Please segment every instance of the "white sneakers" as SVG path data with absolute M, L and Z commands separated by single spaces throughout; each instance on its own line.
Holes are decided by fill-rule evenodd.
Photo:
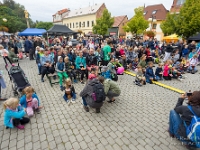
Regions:
M 75 99 L 71 99 L 66 101 L 69 106 L 70 104 L 71 103 L 76 103 L 76 100 Z

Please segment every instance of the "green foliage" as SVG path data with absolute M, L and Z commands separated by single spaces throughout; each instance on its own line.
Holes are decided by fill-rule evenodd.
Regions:
M 49 30 L 52 26 L 53 28 L 53 23 L 51 22 L 41 22 L 43 21 L 39 22 L 36 24 L 36 28 L 44 29 Z
M 178 15 L 176 14 L 172 14 L 168 13 L 165 21 L 162 22 L 160 27 L 161 27 L 162 30 L 165 35 L 170 35 L 176 32 L 176 22 Z
M 151 31 L 145 31 L 144 34 L 151 38 L 152 37 L 154 37 L 156 35 L 155 32 Z
M 180 13 L 177 20 L 176 28 L 176 32 L 179 36 L 183 35 L 183 37 L 187 38 L 197 33 L 198 32 L 200 32 L 200 0 L 186 0 L 186 1 L 180 11 Z
M 106 9 L 104 9 L 103 14 L 100 18 L 96 20 L 96 23 L 93 27 L 93 31 L 95 34 L 104 35 L 107 33 L 109 27 L 110 28 L 111 28 L 114 22 L 114 18 L 112 16 L 111 18 L 111 13 L 108 13 L 110 12 Z
M 3 3 L 0 3 L 0 25 L 1 25 L 8 28 L 10 33 L 14 33 L 18 31 L 21 31 L 27 28 L 26 20 L 24 16 L 24 10 L 25 10 L 24 6 L 19 4 L 12 0 L 3 0 Z M 33 27 L 34 27 L 34 24 L 32 20 L 30 18 L 29 20 L 30 26 Z M 3 22 L 2 19 L 5 18 L 7 19 L 7 22 Z
M 166 20 L 161 24 L 161 28 L 165 34 L 171 34 L 175 33 L 180 36 L 187 38 L 197 33 L 198 32 L 200 32 L 200 0 L 186 0 L 186 1 L 181 8 L 179 14 L 168 14 Z
M 145 8 L 141 7 L 138 7 L 140 8 L 137 8 L 133 11 L 135 11 L 135 15 L 134 16 L 123 28 L 126 32 L 132 32 L 130 33 L 135 34 L 137 35 L 143 33 L 145 29 L 146 30 L 147 29 L 149 25 L 148 21 L 146 21 L 143 15 L 143 9 Z

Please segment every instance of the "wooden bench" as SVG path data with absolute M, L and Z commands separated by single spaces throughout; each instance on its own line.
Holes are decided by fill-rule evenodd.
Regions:
M 56 72 L 52 74 L 48 73 L 46 75 L 48 79 L 51 86 L 52 88 L 54 84 L 58 84 L 59 82 L 60 81 L 56 79 L 52 79 L 55 77 L 58 78 L 57 73 Z M 56 81 L 53 81 L 54 80 Z

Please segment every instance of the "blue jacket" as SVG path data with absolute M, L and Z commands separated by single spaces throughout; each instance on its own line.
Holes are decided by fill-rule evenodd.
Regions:
M 153 68 L 148 67 L 146 70 L 146 79 L 152 78 L 156 78 L 155 77 L 154 73 Z
M 20 103 L 22 107 L 27 108 L 27 106 L 26 95 L 23 95 L 20 99 Z M 40 101 L 37 95 L 35 93 L 34 95 L 33 93 L 32 98 L 36 98 L 38 101 L 38 107 L 40 105 Z
M 42 67 L 46 62 L 50 62 L 48 63 L 53 64 L 54 61 L 51 55 L 49 55 L 46 57 L 45 55 L 41 57 L 40 60 Z
M 183 49 L 182 53 L 183 57 L 184 57 L 189 54 L 189 49 Z
M 4 113 L 4 124 L 5 126 L 10 128 L 14 128 L 12 120 L 14 118 L 20 119 L 25 116 L 26 113 L 21 106 L 18 106 L 17 111 L 9 110 L 11 109 L 6 109 Z
M 26 39 L 25 43 L 24 47 L 25 45 L 25 51 L 28 51 L 33 48 L 33 45 L 31 41 L 27 40 Z
M 105 71 L 107 72 L 102 72 L 101 75 L 106 79 L 111 79 L 111 74 L 109 70 Z
M 65 64 L 66 63 L 62 62 L 63 63 L 57 62 L 56 67 L 56 71 L 57 69 L 59 73 L 59 71 L 64 71 L 65 65 Z
M 80 69 L 80 65 L 83 65 L 85 69 L 86 67 L 86 60 L 83 56 L 82 58 L 79 56 L 77 56 L 75 61 L 76 69 Z

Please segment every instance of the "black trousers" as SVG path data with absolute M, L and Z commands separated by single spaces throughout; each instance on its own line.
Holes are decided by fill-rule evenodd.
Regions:
M 8 60 L 11 65 L 12 63 L 12 62 L 8 56 L 3 56 L 4 61 L 6 65 L 8 64 L 7 61 Z M 6 61 L 6 59 L 7 59 L 7 60 Z
M 25 117 L 21 118 L 23 119 L 15 119 L 17 118 L 13 119 L 13 125 L 16 126 L 20 125 L 24 125 L 28 123 L 29 123 L 30 119 Z
M 29 52 L 29 58 L 30 60 L 34 60 L 35 57 L 36 59 L 35 54 L 35 50 L 34 49 L 30 49 Z
M 55 70 L 53 67 L 48 67 L 42 66 L 41 69 L 41 74 L 42 74 L 41 78 L 43 79 L 46 74 L 49 73 L 53 74 Z
M 76 79 L 76 71 L 74 70 L 70 70 L 72 71 L 68 71 L 66 72 L 72 81 L 72 79 L 73 77 L 75 81 Z
M 107 61 L 103 60 L 102 63 L 103 66 L 107 66 L 109 62 L 110 61 Z
M 77 70 L 80 72 L 81 76 L 81 80 L 83 80 L 84 76 L 85 75 L 86 75 L 86 79 L 88 79 L 88 71 L 86 70 L 79 70 L 81 69 Z

